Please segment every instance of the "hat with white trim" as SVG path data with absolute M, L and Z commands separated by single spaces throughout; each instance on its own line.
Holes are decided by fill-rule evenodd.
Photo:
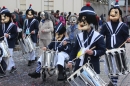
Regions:
M 59 35 L 64 33 L 65 31 L 66 33 L 66 29 L 61 22 L 59 22 L 55 29 L 55 33 L 59 33 Z
M 84 5 L 81 9 L 80 14 L 89 15 L 96 15 L 95 11 L 94 10 L 90 5 L 90 3 L 87 3 L 85 7 Z
M 116 0 L 114 7 L 119 7 L 119 6 L 118 2 L 120 1 Z
M 7 8 L 6 9 L 4 5 L 0 12 L 1 14 L 4 13 L 10 13 L 10 12 Z

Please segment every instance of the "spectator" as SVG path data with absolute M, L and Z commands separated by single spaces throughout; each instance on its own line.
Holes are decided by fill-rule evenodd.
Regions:
M 22 25 L 20 23 L 19 13 L 19 9 L 15 8 L 17 9 L 14 9 L 13 15 L 14 13 L 16 17 L 16 21 L 18 24 L 19 28 L 22 28 Z
M 72 20 L 71 22 L 70 20 L 70 25 L 67 29 L 67 35 L 68 35 L 72 45 L 73 46 L 75 42 L 76 36 L 79 32 L 81 32 L 78 28 L 76 23 L 77 21 L 76 20 Z
M 62 26 L 66 26 L 66 23 L 63 12 L 62 12 L 59 18 L 61 23 L 64 25 Z

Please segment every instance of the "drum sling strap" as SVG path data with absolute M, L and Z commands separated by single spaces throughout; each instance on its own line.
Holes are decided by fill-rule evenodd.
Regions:
M 81 49 L 83 47 L 84 49 L 85 47 L 84 52 L 90 48 L 92 44 L 96 42 L 102 35 L 101 35 L 97 32 L 93 30 L 90 34 L 89 36 L 85 41 L 84 43 L 83 38 L 83 33 L 79 33 L 77 36 L 77 39 L 80 46 Z M 88 40 L 91 34 L 92 35 L 93 35 L 91 39 L 91 41 L 89 45 L 88 44 L 86 48 L 84 45 Z M 80 56 L 81 61 L 80 62 L 79 66 L 82 66 L 84 61 L 84 56 Z
M 116 36 L 124 24 L 125 23 L 120 22 L 117 27 L 114 33 L 113 29 L 111 25 L 111 22 L 107 22 L 106 25 L 108 29 L 111 36 L 111 47 L 114 48 L 114 46 L 116 43 Z
M 30 34 L 30 30 L 29 30 L 31 26 L 36 20 L 37 19 L 33 19 L 30 24 L 29 26 L 28 21 L 27 19 L 26 21 L 27 30 L 26 28 L 26 34 Z
M 15 24 L 14 23 L 10 23 L 7 29 L 5 31 L 5 24 L 2 24 L 2 26 L 3 34 L 8 33 L 9 33 L 9 32 Z M 4 39 L 5 43 L 6 41 L 7 47 L 8 45 L 7 38 L 5 36 Z

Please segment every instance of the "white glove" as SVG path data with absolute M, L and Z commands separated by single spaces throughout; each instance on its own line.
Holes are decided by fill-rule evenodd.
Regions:
M 17 28 L 17 31 L 20 32 L 23 30 L 21 28 Z

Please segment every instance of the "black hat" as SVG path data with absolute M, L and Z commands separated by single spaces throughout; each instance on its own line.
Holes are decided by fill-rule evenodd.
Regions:
M 67 31 L 66 30 L 66 29 L 60 21 L 56 27 L 55 32 L 56 33 L 62 34 Z
M 10 13 L 10 12 L 7 8 L 6 9 L 4 5 L 0 12 L 1 14 L 4 13 Z
M 118 7 L 119 8 L 118 0 L 116 0 L 114 7 Z
M 87 3 L 85 7 L 84 5 L 81 9 L 80 14 L 87 15 L 96 15 L 95 11 L 94 10 L 90 5 L 90 3 Z

